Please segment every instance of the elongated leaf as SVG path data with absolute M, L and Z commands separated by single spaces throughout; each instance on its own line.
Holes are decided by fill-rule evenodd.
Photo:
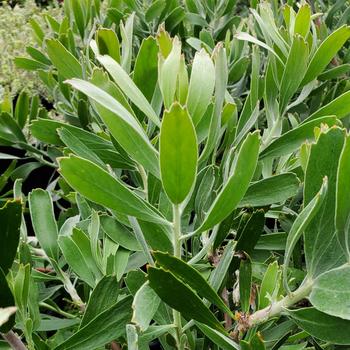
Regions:
M 98 315 L 87 324 L 65 341 L 56 347 L 55 350 L 94 350 L 105 345 L 115 339 L 117 339 L 125 335 L 125 328 L 127 323 L 130 322 L 131 316 L 131 312 L 132 296 L 126 297 Z
M 289 290 L 287 276 L 290 257 L 292 256 L 293 250 L 297 242 L 300 238 L 303 232 L 312 220 L 319 210 L 322 205 L 327 193 L 328 186 L 328 182 L 327 178 L 325 178 L 320 190 L 312 200 L 308 204 L 302 211 L 294 222 L 290 231 L 288 235 L 286 244 L 284 262 L 283 269 L 284 285 L 286 290 Z
M 220 349 L 227 350 L 241 349 L 240 348 L 231 338 L 230 338 L 226 336 L 214 329 L 204 324 L 199 322 L 195 322 L 196 326 L 201 330 L 203 334 L 209 338 L 213 343 L 220 347 Z
M 201 232 L 210 228 L 217 224 L 228 216 L 237 206 L 245 194 L 251 180 L 255 171 L 258 158 L 259 146 L 259 142 L 260 138 L 257 130 L 256 132 L 252 133 L 247 136 L 240 149 L 233 169 L 229 178 L 216 198 L 209 211 L 203 223 L 196 231 Z
M 90 296 L 87 306 L 80 324 L 79 329 L 90 323 L 96 317 L 103 312 L 107 310 L 114 305 L 118 301 L 119 291 L 119 287 L 118 282 L 115 276 L 104 276 L 97 284 Z
M 95 155 L 106 164 L 108 164 L 114 168 L 122 168 L 124 169 L 133 167 L 130 161 L 124 159 L 115 149 L 111 142 L 90 132 L 74 126 L 54 120 L 44 119 L 38 119 L 34 120 L 30 127 L 30 130 L 33 136 L 39 140 L 44 142 L 56 145 L 63 145 L 64 143 L 60 138 L 58 134 L 59 130 L 69 130 L 69 136 L 65 137 L 66 145 L 79 156 L 83 156 L 82 152 L 86 153 L 86 149 L 87 149 L 94 154 L 89 156 L 95 159 Z M 74 143 L 78 139 L 79 143 Z
M 203 116 L 208 106 L 212 96 L 214 90 L 215 82 L 215 68 L 213 63 L 209 55 L 208 55 L 203 48 L 201 51 L 197 52 L 194 58 L 189 86 L 187 102 L 187 107 L 190 115 L 193 121 L 194 125 L 197 125 Z
M 335 31 L 326 38 L 319 47 L 313 56 L 308 66 L 308 68 L 302 83 L 302 85 L 305 85 L 317 77 L 323 71 L 343 45 L 349 39 L 350 35 L 350 27 L 342 26 Z
M 102 29 L 97 30 L 95 36 L 100 55 L 107 55 L 109 56 L 117 62 L 120 63 L 120 47 L 119 40 L 116 34 L 113 30 L 104 28 L 100 28 Z
M 69 81 L 72 86 L 85 94 L 97 103 L 97 109 L 101 117 L 108 128 L 112 135 L 120 144 L 128 154 L 156 176 L 159 177 L 158 155 L 138 121 L 131 115 L 129 111 L 110 95 L 101 89 L 86 81 L 74 79 Z
M 67 158 L 61 158 L 59 161 L 61 174 L 72 187 L 81 194 L 90 200 L 115 210 L 119 213 L 136 217 L 147 221 L 164 223 L 165 219 L 161 218 L 157 213 L 155 209 L 154 210 L 142 199 L 136 195 L 115 177 L 93 163 L 87 160 L 74 156 Z
M 245 259 L 241 259 L 239 271 L 239 287 L 240 297 L 241 309 L 244 313 L 248 313 L 250 309 L 251 292 L 252 284 L 252 265 L 250 257 L 247 255 L 245 255 Z
M 337 170 L 340 156 L 344 142 L 344 131 L 336 126 L 328 130 L 322 130 L 318 138 L 317 143 L 312 145 L 305 175 L 304 190 L 304 206 L 306 207 L 316 195 L 322 184 L 324 176 L 328 176 L 328 190 L 327 197 L 324 201 L 322 207 L 314 217 L 304 232 L 304 248 L 307 265 L 310 276 L 316 276 L 321 273 L 340 265 L 344 262 L 344 255 L 335 233 L 336 182 Z
M 113 79 L 117 84 L 120 88 L 140 110 L 144 112 L 147 117 L 158 126 L 160 126 L 160 122 L 158 117 L 152 107 L 137 86 L 119 64 L 109 56 L 98 56 L 97 58 L 99 61 L 106 69 L 111 75 Z
M 270 204 L 283 202 L 289 198 L 294 196 L 297 192 L 299 187 L 299 181 L 297 177 L 294 173 L 285 173 L 266 178 L 261 180 L 257 182 L 250 185 L 245 195 L 239 204 L 239 207 L 249 206 L 253 207 L 270 205 Z
M 138 54 L 136 58 L 133 76 L 133 80 L 142 93 L 147 99 L 150 103 L 153 96 L 157 81 L 158 75 L 158 51 L 159 51 L 156 40 L 150 36 L 142 41 Z
M 6 277 L 2 269 L 0 267 L 0 288 L 1 292 L 0 297 L 0 308 L 3 308 L 10 307 L 16 304 L 10 288 L 7 282 Z M 0 330 L 2 333 L 6 333 L 11 330 L 15 323 L 15 315 L 12 315 L 6 323 L 0 326 Z
M 165 112 L 162 123 L 160 138 L 160 162 L 161 176 L 163 187 L 170 200 L 175 204 L 183 202 L 190 192 L 196 176 L 198 152 L 196 135 L 194 127 L 186 109 L 184 109 L 178 104 L 173 104 L 170 110 Z
M 194 290 L 201 296 L 205 298 L 209 301 L 217 306 L 224 312 L 229 314 L 233 316 L 232 312 L 200 273 L 188 264 L 177 258 L 168 254 L 160 252 L 154 252 L 153 254 L 157 262 L 160 266 L 166 270 L 168 270 L 173 274 L 179 279 L 188 285 Z
M 50 59 L 59 72 L 65 79 L 76 78 L 82 78 L 82 68 L 79 62 L 57 39 L 51 39 L 46 41 L 47 48 L 47 52 Z
M 303 37 L 296 35 L 293 40 L 287 60 L 283 74 L 280 87 L 280 111 L 283 112 L 302 81 L 307 68 L 308 59 L 309 53 L 308 44 L 305 42 Z
M 141 248 L 134 234 L 126 227 L 121 224 L 116 220 L 109 216 L 101 216 L 101 224 L 102 228 L 105 232 L 113 241 L 117 243 L 121 246 L 129 250 L 134 251 L 140 251 Z
M 332 316 L 339 317 L 343 319 L 350 320 L 350 290 L 345 286 L 348 286 L 350 282 L 350 265 L 347 264 L 319 275 L 313 284 L 312 291 L 309 298 L 313 306 L 320 311 Z
M 149 326 L 154 316 L 158 309 L 159 305 L 161 301 L 160 299 L 153 289 L 150 287 L 147 281 L 137 292 L 135 295 L 132 307 L 133 309 L 133 315 L 132 320 L 140 329 L 143 333 Z
M 58 243 L 61 250 L 65 258 L 69 265 L 78 276 L 84 281 L 92 287 L 94 287 L 97 281 L 102 275 L 91 253 L 90 242 L 89 238 L 84 232 L 79 229 L 73 228 L 72 235 L 60 235 L 58 239 Z
M 174 37 L 173 43 L 171 51 L 160 67 L 159 85 L 162 93 L 165 106 L 168 110 L 174 101 L 174 96 L 176 91 L 178 74 L 179 72 L 181 56 L 181 43 L 177 37 Z
M 327 115 L 335 115 L 340 119 L 346 117 L 349 113 L 350 115 L 350 106 L 349 108 L 350 101 L 350 91 L 344 93 L 330 102 L 326 105 L 322 107 L 311 115 L 310 117 L 306 119 L 305 123 L 316 118 Z
M 269 264 L 269 265 L 265 273 L 262 281 L 261 284 L 259 296 L 259 302 L 258 309 L 262 309 L 268 306 L 271 302 L 270 297 L 272 297 L 273 292 L 274 292 L 277 285 L 277 281 L 279 274 L 279 267 L 277 261 L 272 262 L 274 263 Z
M 14 201 L 8 201 L 0 210 L 0 219 L 1 225 L 0 234 L 0 238 L 3 243 L 0 246 L 0 269 L 6 274 L 12 265 L 16 255 L 20 237 L 21 216 L 22 212 L 22 203 L 16 200 Z M 12 306 L 10 305 L 1 305 L 4 306 Z
M 57 246 L 58 230 L 57 225 L 55 219 L 52 200 L 50 195 L 47 191 L 40 189 L 36 189 L 31 192 L 28 197 L 32 223 L 35 234 L 41 246 L 49 257 L 57 261 L 58 259 L 58 244 Z
M 296 17 L 295 19 L 294 32 L 301 35 L 302 37 L 306 38 L 307 34 L 309 33 L 311 21 L 311 8 L 309 4 L 305 4 L 300 7 Z
M 225 333 L 224 329 L 212 313 L 204 304 L 191 288 L 187 286 L 176 277 L 172 273 L 159 268 L 149 267 L 148 270 L 148 277 L 150 285 L 162 300 L 177 311 L 181 312 L 182 316 L 189 320 L 193 319 L 205 324 L 221 332 Z
M 350 210 L 350 203 L 349 199 L 350 193 L 350 161 L 349 163 L 350 155 L 350 136 L 347 134 L 345 141 L 343 149 L 340 157 L 338 169 L 336 191 L 336 204 L 335 223 L 337 234 L 339 241 L 347 256 L 350 256 L 349 244 L 350 236 L 349 228 Z
M 346 345 L 350 345 L 350 321 L 328 315 L 319 311 L 314 308 L 303 308 L 295 311 L 289 310 L 288 314 L 297 324 L 297 325 L 308 333 L 317 338 L 333 344 Z
M 274 141 L 260 153 L 260 159 L 275 157 L 280 156 L 287 155 L 297 150 L 301 146 L 303 142 L 308 141 L 314 139 L 314 128 L 323 124 L 330 126 L 336 125 L 337 121 L 335 116 L 325 116 L 306 121 L 295 128 L 285 133 Z

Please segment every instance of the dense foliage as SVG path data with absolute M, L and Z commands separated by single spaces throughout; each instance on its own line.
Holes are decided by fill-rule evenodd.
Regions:
M 37 47 L 26 49 L 30 56 L 15 58 L 17 68 L 35 73 L 46 91 L 35 94 L 22 93 L 14 100 L 7 96 L 0 105 L 0 156 L 4 169 L 0 179 L 0 236 L 0 331 L 3 338 L 2 348 L 25 349 L 191 349 L 261 350 L 347 349 L 350 344 L 350 248 L 349 239 L 350 205 L 350 137 L 348 133 L 350 106 L 348 75 L 350 70 L 348 9 L 342 0 L 331 6 L 327 3 L 266 2 L 177 0 L 135 1 L 64 0 L 64 17 L 46 16 L 46 22 L 30 21 Z M 53 106 L 41 106 L 41 94 L 52 96 Z

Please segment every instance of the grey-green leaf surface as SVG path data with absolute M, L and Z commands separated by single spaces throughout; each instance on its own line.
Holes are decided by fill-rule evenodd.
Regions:
M 75 88 L 85 94 L 97 103 L 96 109 L 112 135 L 120 144 L 131 157 L 142 165 L 148 170 L 152 172 L 155 176 L 159 177 L 158 153 L 157 152 L 150 142 L 145 132 L 139 123 L 135 118 L 128 110 L 109 94 L 91 83 L 82 80 L 74 79 L 68 82 Z
M 119 291 L 119 285 L 117 280 L 115 276 L 104 276 L 96 285 L 91 294 L 85 311 L 79 327 L 81 328 L 88 324 L 96 317 L 101 313 L 107 310 L 111 307 L 118 301 Z
M 309 54 L 309 50 L 307 42 L 305 41 L 303 37 L 299 35 L 295 35 L 291 46 L 285 67 L 282 78 L 280 88 L 280 111 L 283 112 L 294 94 L 295 93 L 304 77 L 307 67 Z
M 165 253 L 159 252 L 154 252 L 153 254 L 156 260 L 158 265 L 174 274 L 178 278 L 188 285 L 200 295 L 205 298 L 212 303 L 219 307 L 223 312 L 227 313 L 233 317 L 232 312 L 218 295 L 212 288 L 202 275 L 195 269 L 185 262 L 175 257 Z
M 193 121 L 194 125 L 198 124 L 207 108 L 211 99 L 214 90 L 215 82 L 215 68 L 213 63 L 209 55 L 208 55 L 203 48 L 202 50 L 196 53 L 194 58 L 191 72 L 191 76 L 189 85 L 187 101 L 186 105 Z
M 121 66 L 114 60 L 109 56 L 98 56 L 97 58 L 99 61 L 106 69 L 111 75 L 113 79 L 117 84 L 126 96 L 154 123 L 158 126 L 160 126 L 160 122 L 158 117 L 150 104 L 147 99 L 129 76 Z
M 156 211 L 156 209 L 153 210 L 150 205 L 125 186 L 122 182 L 95 164 L 82 158 L 74 156 L 67 158 L 61 158 L 59 161 L 61 174 L 72 187 L 82 195 L 92 201 L 117 211 L 118 213 L 133 216 L 148 221 L 165 223 L 165 220 Z
M 327 193 L 328 185 L 328 180 L 329 179 L 325 178 L 320 190 L 312 200 L 308 204 L 302 211 L 298 216 L 294 222 L 287 237 L 284 260 L 283 269 L 283 276 L 285 289 L 289 291 L 287 276 L 289 261 L 292 255 L 294 247 L 306 228 L 317 213 L 322 205 Z
M 215 344 L 221 348 L 219 349 L 228 350 L 236 350 L 240 349 L 239 345 L 232 340 L 231 338 L 204 324 L 199 322 L 195 322 L 196 326 Z
M 316 143 L 312 145 L 305 175 L 304 188 L 304 206 L 306 207 L 316 195 L 321 187 L 324 177 L 328 176 L 328 192 L 322 206 L 304 231 L 304 247 L 308 273 L 311 276 L 316 276 L 321 273 L 340 265 L 344 262 L 344 255 L 336 237 L 335 222 L 336 188 L 336 183 L 337 171 L 341 152 L 343 147 L 345 131 L 337 127 L 333 127 L 327 130 L 322 130 L 318 138 Z
M 311 294 L 309 298 L 313 306 L 320 311 L 329 315 L 345 319 L 350 321 L 350 291 L 347 287 L 350 283 L 350 265 L 347 264 L 326 272 L 318 276 L 313 285 Z
M 289 310 L 288 315 L 295 321 L 298 326 L 314 337 L 315 337 L 324 341 L 334 343 L 332 344 L 346 345 L 350 345 L 350 321 L 339 318 L 332 316 L 326 314 L 321 312 L 314 308 L 304 308 L 296 310 Z
M 204 221 L 196 231 L 201 232 L 210 228 L 217 224 L 228 216 L 237 206 L 244 196 L 248 188 L 250 182 L 254 174 L 257 163 L 260 141 L 259 132 L 257 131 L 248 135 L 242 144 L 238 154 L 237 159 L 234 165 L 229 178 L 217 196 L 210 209 Z
M 150 287 L 148 281 L 141 286 L 141 287 L 136 293 L 134 297 L 133 306 L 132 304 L 133 311 L 132 322 L 136 324 L 140 329 L 142 333 L 147 330 L 154 316 L 158 309 L 159 305 L 161 301 L 155 291 Z
M 65 341 L 56 347 L 55 350 L 94 350 L 105 345 L 113 340 L 117 339 L 125 335 L 125 328 L 127 323 L 130 322 L 131 316 L 131 311 L 132 297 L 128 296 L 101 313 L 80 329 Z
M 324 106 L 319 109 L 315 112 L 303 122 L 305 123 L 311 120 L 327 115 L 334 115 L 338 118 L 341 119 L 345 117 L 350 114 L 350 91 L 348 91 L 334 99 Z
M 338 169 L 336 191 L 336 203 L 335 222 L 338 239 L 349 260 L 350 252 L 349 240 L 350 238 L 349 226 L 350 212 L 350 180 L 350 136 L 346 135 L 345 141 L 342 152 L 340 157 Z
M 90 241 L 88 237 L 84 232 L 74 227 L 71 235 L 60 235 L 58 239 L 58 244 L 62 252 L 65 259 L 69 265 L 78 276 L 89 285 L 92 287 L 94 287 L 98 279 L 102 277 L 102 274 L 97 265 L 92 255 L 90 245 Z
M 67 79 L 76 78 L 82 78 L 82 67 L 77 59 L 63 46 L 61 42 L 55 39 L 51 39 L 46 41 L 48 55 L 53 64 L 57 69 L 60 74 L 61 74 L 63 78 Z
M 219 322 L 211 311 L 205 305 L 195 292 L 170 272 L 160 268 L 150 267 L 148 269 L 148 277 L 150 285 L 162 300 L 171 307 L 180 312 L 185 318 L 189 320 L 193 319 L 205 324 L 221 332 L 226 333 L 223 327 Z
M 293 173 L 284 173 L 260 180 L 250 185 L 245 195 L 239 204 L 239 207 L 249 206 L 252 207 L 256 207 L 269 205 L 286 201 L 289 198 L 293 197 L 297 193 L 300 183 L 298 177 Z
M 346 26 L 342 26 L 335 31 L 326 38 L 321 44 L 311 59 L 306 73 L 302 83 L 302 85 L 305 85 L 317 77 L 326 67 L 344 44 L 350 37 L 350 27 Z
M 53 206 L 52 200 L 50 195 L 47 191 L 40 189 L 35 189 L 30 193 L 28 198 L 31 217 L 32 222 L 34 231 L 37 238 L 45 252 L 51 259 L 58 260 L 58 246 L 57 242 L 58 234 L 58 230 L 54 215 Z
M 176 103 L 172 105 L 170 111 L 165 111 L 162 123 L 160 137 L 160 162 L 161 176 L 163 187 L 170 200 L 176 205 L 184 201 L 190 192 L 196 176 L 198 154 L 196 133 L 192 122 L 187 110 Z
M 325 124 L 329 126 L 334 126 L 337 122 L 336 116 L 320 116 L 313 120 L 310 120 L 301 124 L 295 128 L 285 133 L 275 140 L 263 150 L 260 154 L 260 159 L 269 159 L 269 158 L 287 155 L 297 150 L 301 146 L 303 142 L 308 141 L 314 139 L 314 129 L 322 124 Z

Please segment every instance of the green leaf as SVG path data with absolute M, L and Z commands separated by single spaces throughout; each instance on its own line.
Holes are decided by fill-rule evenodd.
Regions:
M 303 80 L 302 85 L 305 85 L 317 77 L 327 66 L 336 54 L 342 47 L 347 40 L 349 39 L 350 35 L 350 27 L 342 26 L 335 31 L 326 38 L 320 45 L 310 61 L 308 67 L 307 71 Z
M 119 291 L 119 287 L 118 282 L 115 276 L 104 276 L 97 284 L 90 295 L 88 303 L 79 327 L 81 329 L 92 321 L 100 314 L 112 307 L 118 301 Z
M 200 329 L 202 333 L 206 336 L 216 345 L 221 349 L 225 350 L 229 350 L 240 349 L 240 348 L 231 338 L 204 324 L 203 323 L 195 322 L 196 326 Z
M 134 299 L 132 307 L 133 309 L 133 313 L 132 322 L 136 324 L 140 329 L 142 333 L 147 330 L 154 316 L 158 309 L 159 305 L 161 301 L 155 291 L 150 287 L 148 281 L 141 286 L 141 287 L 136 293 Z
M 85 94 L 96 102 L 97 102 L 97 106 L 96 106 L 100 116 L 106 125 L 112 135 L 130 156 L 150 171 L 157 177 L 159 177 L 158 152 L 157 152 L 150 142 L 147 136 L 139 123 L 129 111 L 110 95 L 101 89 L 86 81 L 74 79 L 69 81 L 72 86 Z
M 156 40 L 150 36 L 142 41 L 141 45 L 139 49 L 137 57 L 136 57 L 133 75 L 133 80 L 136 85 L 149 102 L 151 102 L 157 82 L 158 74 L 158 51 L 159 51 Z
M 166 223 L 166 220 L 159 216 L 155 209 L 152 209 L 150 205 L 127 188 L 121 181 L 93 163 L 85 159 L 74 156 L 67 158 L 62 158 L 59 160 L 60 172 L 67 182 L 71 186 L 82 195 L 92 201 L 117 211 L 118 213 L 133 216 L 148 221 L 162 223 Z
M 120 47 L 119 40 L 116 34 L 113 30 L 105 28 L 99 28 L 101 29 L 97 30 L 95 36 L 100 55 L 107 55 L 114 59 L 116 62 L 120 63 Z
M 171 51 L 160 67 L 159 85 L 163 96 L 164 104 L 166 109 L 170 109 L 170 107 L 174 101 L 175 91 L 176 93 L 177 82 L 180 65 L 181 55 L 181 42 L 176 36 L 173 40 L 172 50 Z
M 306 141 L 313 140 L 314 138 L 314 129 L 322 124 L 325 124 L 329 126 L 337 125 L 337 120 L 335 116 L 319 116 L 313 120 L 309 120 L 299 125 L 295 128 L 285 133 L 281 136 L 275 140 L 263 150 L 260 154 L 260 159 L 268 159 L 273 157 L 277 157 L 287 155 L 295 151 Z M 327 115 L 322 113 L 321 115 Z
M 118 339 L 125 335 L 125 330 L 126 324 L 130 322 L 131 316 L 131 311 L 132 297 L 128 296 L 118 302 L 106 310 L 102 312 L 83 327 L 81 328 L 69 338 L 54 349 L 57 350 L 94 350 L 105 345 L 113 340 Z
M 326 105 L 322 107 L 311 115 L 309 118 L 307 118 L 305 122 L 312 120 L 321 116 L 328 115 L 333 115 L 337 116 L 337 118 L 341 119 L 345 117 L 350 114 L 350 106 L 349 108 L 350 100 L 350 91 L 347 91 L 338 97 L 334 99 Z
M 101 219 L 101 226 L 104 231 L 113 241 L 117 243 L 121 246 L 129 250 L 134 251 L 140 251 L 142 250 L 135 236 L 128 228 L 121 224 L 116 220 L 109 216 L 101 216 L 100 221 Z
M 299 181 L 297 177 L 294 173 L 284 173 L 263 179 L 254 183 L 250 185 L 245 195 L 239 204 L 239 207 L 249 206 L 252 207 L 260 207 L 277 203 L 285 202 L 289 198 L 293 197 L 297 193 L 299 186 Z
M 270 298 L 273 294 L 277 285 L 279 274 L 279 267 L 277 261 L 273 261 L 275 262 L 269 264 L 262 280 L 260 288 L 258 309 L 262 309 L 268 306 L 271 302 Z
M 350 155 L 350 136 L 346 135 L 345 141 L 342 152 L 340 156 L 339 164 L 338 169 L 336 191 L 336 202 L 335 223 L 337 235 L 340 243 L 346 254 L 350 257 L 349 242 L 350 237 L 349 233 L 350 205 L 349 197 L 350 193 L 350 161 L 349 163 Z
M 346 345 L 350 345 L 350 321 L 328 315 L 319 311 L 314 308 L 302 308 L 304 309 L 293 310 L 295 311 L 289 310 L 288 315 L 295 321 L 297 325 L 311 335 L 317 338 L 333 344 Z
M 83 78 L 82 72 L 82 68 L 79 62 L 58 40 L 54 39 L 50 39 L 46 41 L 48 55 L 53 64 L 57 69 L 64 79 L 79 78 Z
M 22 91 L 19 95 L 16 103 L 15 112 L 15 118 L 17 121 L 19 126 L 23 129 L 25 125 L 28 118 L 29 110 L 29 98 L 28 94 L 24 91 Z
M 1 241 L 3 242 L 0 246 L 0 269 L 6 274 L 12 265 L 16 255 L 20 237 L 20 229 L 22 216 L 22 203 L 17 200 L 12 201 L 7 201 L 5 205 L 0 209 L 0 220 L 1 224 L 0 235 Z
M 0 288 L 1 292 L 0 297 L 0 308 L 11 307 L 15 305 L 15 301 L 10 288 L 9 287 L 7 282 L 6 277 L 2 269 L 0 267 Z M 5 333 L 9 332 L 14 325 L 15 323 L 15 315 L 12 315 L 6 323 L 0 326 L 0 332 Z
M 35 189 L 30 193 L 28 197 L 30 213 L 34 231 L 37 238 L 42 248 L 48 256 L 58 262 L 58 244 L 57 246 L 58 230 L 57 225 L 55 219 L 52 200 L 50 195 L 47 191 L 40 189 Z
M 206 307 L 202 301 L 191 288 L 187 286 L 175 276 L 172 273 L 159 268 L 149 267 L 148 270 L 148 277 L 150 285 L 162 300 L 174 309 L 180 312 L 184 318 L 189 320 L 193 319 L 209 326 L 221 332 L 226 333 L 222 326 L 211 311 Z
M 155 125 L 160 126 L 160 122 L 158 117 L 146 98 L 139 89 L 122 67 L 114 60 L 108 56 L 98 56 L 97 58 L 99 61 L 110 74 L 115 82 L 127 97 L 152 121 Z
M 328 189 L 327 196 L 321 208 L 307 227 L 304 232 L 304 247 L 308 274 L 313 277 L 328 270 L 341 265 L 344 261 L 344 255 L 335 233 L 336 180 L 339 161 L 344 142 L 345 131 L 337 127 L 333 127 L 329 129 L 323 129 L 317 139 L 317 143 L 312 145 L 305 175 L 304 188 L 304 208 L 310 203 L 316 195 L 321 187 L 324 177 L 328 176 Z
M 311 18 L 311 8 L 309 4 L 305 4 L 300 7 L 295 19 L 294 29 L 294 33 L 300 34 L 302 37 L 306 38 L 310 30 Z
M 245 253 L 245 258 L 241 259 L 239 271 L 239 285 L 240 299 L 241 309 L 244 313 L 248 313 L 250 309 L 251 292 L 252 284 L 252 265 L 250 257 L 246 254 Z
M 199 123 L 205 112 L 211 100 L 215 84 L 215 67 L 210 57 L 207 52 L 203 49 L 196 53 L 193 62 L 188 92 L 187 102 L 186 104 L 190 115 L 195 126 Z
M 313 306 L 320 311 L 332 316 L 339 317 L 343 319 L 350 320 L 350 290 L 345 286 L 348 286 L 350 282 L 350 265 L 347 264 L 319 275 L 314 282 L 311 293 L 309 298 Z
M 60 235 L 58 239 L 58 244 L 62 252 L 65 259 L 69 265 L 78 276 L 90 286 L 93 287 L 95 286 L 97 280 L 102 277 L 101 271 L 99 269 L 91 253 L 90 242 L 89 238 L 84 232 L 74 227 L 71 235 Z
M 296 219 L 293 224 L 288 235 L 286 244 L 284 261 L 283 268 L 284 285 L 286 290 L 289 290 L 287 277 L 289 262 L 296 244 L 300 238 L 304 231 L 318 212 L 324 201 L 327 194 L 328 186 L 328 181 L 326 177 L 319 191 L 316 195 L 301 212 Z
M 197 146 L 197 140 L 195 130 L 191 120 L 186 110 L 176 103 L 172 105 L 170 111 L 165 111 L 162 123 L 160 137 L 160 162 L 161 176 L 163 187 L 170 200 L 175 204 L 183 202 L 190 192 L 194 183 L 196 174 L 198 153 Z
M 283 74 L 280 86 L 280 111 L 283 113 L 290 100 L 294 94 L 297 90 L 306 72 L 309 54 L 309 49 L 307 44 L 302 36 L 296 35 L 293 40 L 287 60 Z
M 175 257 L 165 253 L 159 252 L 154 252 L 153 254 L 155 258 L 158 265 L 166 270 L 170 271 L 175 276 L 194 290 L 201 296 L 217 306 L 224 312 L 234 317 L 231 311 L 223 301 L 200 273 L 188 264 L 181 260 Z
M 217 196 L 208 213 L 204 221 L 196 231 L 197 232 L 202 232 L 212 227 L 220 222 L 228 216 L 237 206 L 244 196 L 248 188 L 250 182 L 254 174 L 257 163 L 260 143 L 260 139 L 259 132 L 257 131 L 248 135 L 242 144 L 238 153 L 237 158 L 230 172 L 230 176 Z

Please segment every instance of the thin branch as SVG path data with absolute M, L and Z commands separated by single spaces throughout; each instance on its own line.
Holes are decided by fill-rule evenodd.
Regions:
M 11 347 L 12 349 L 17 350 L 27 350 L 27 348 L 20 338 L 16 333 L 11 330 L 9 332 L 5 334 L 1 333 L 2 336 L 7 342 Z

